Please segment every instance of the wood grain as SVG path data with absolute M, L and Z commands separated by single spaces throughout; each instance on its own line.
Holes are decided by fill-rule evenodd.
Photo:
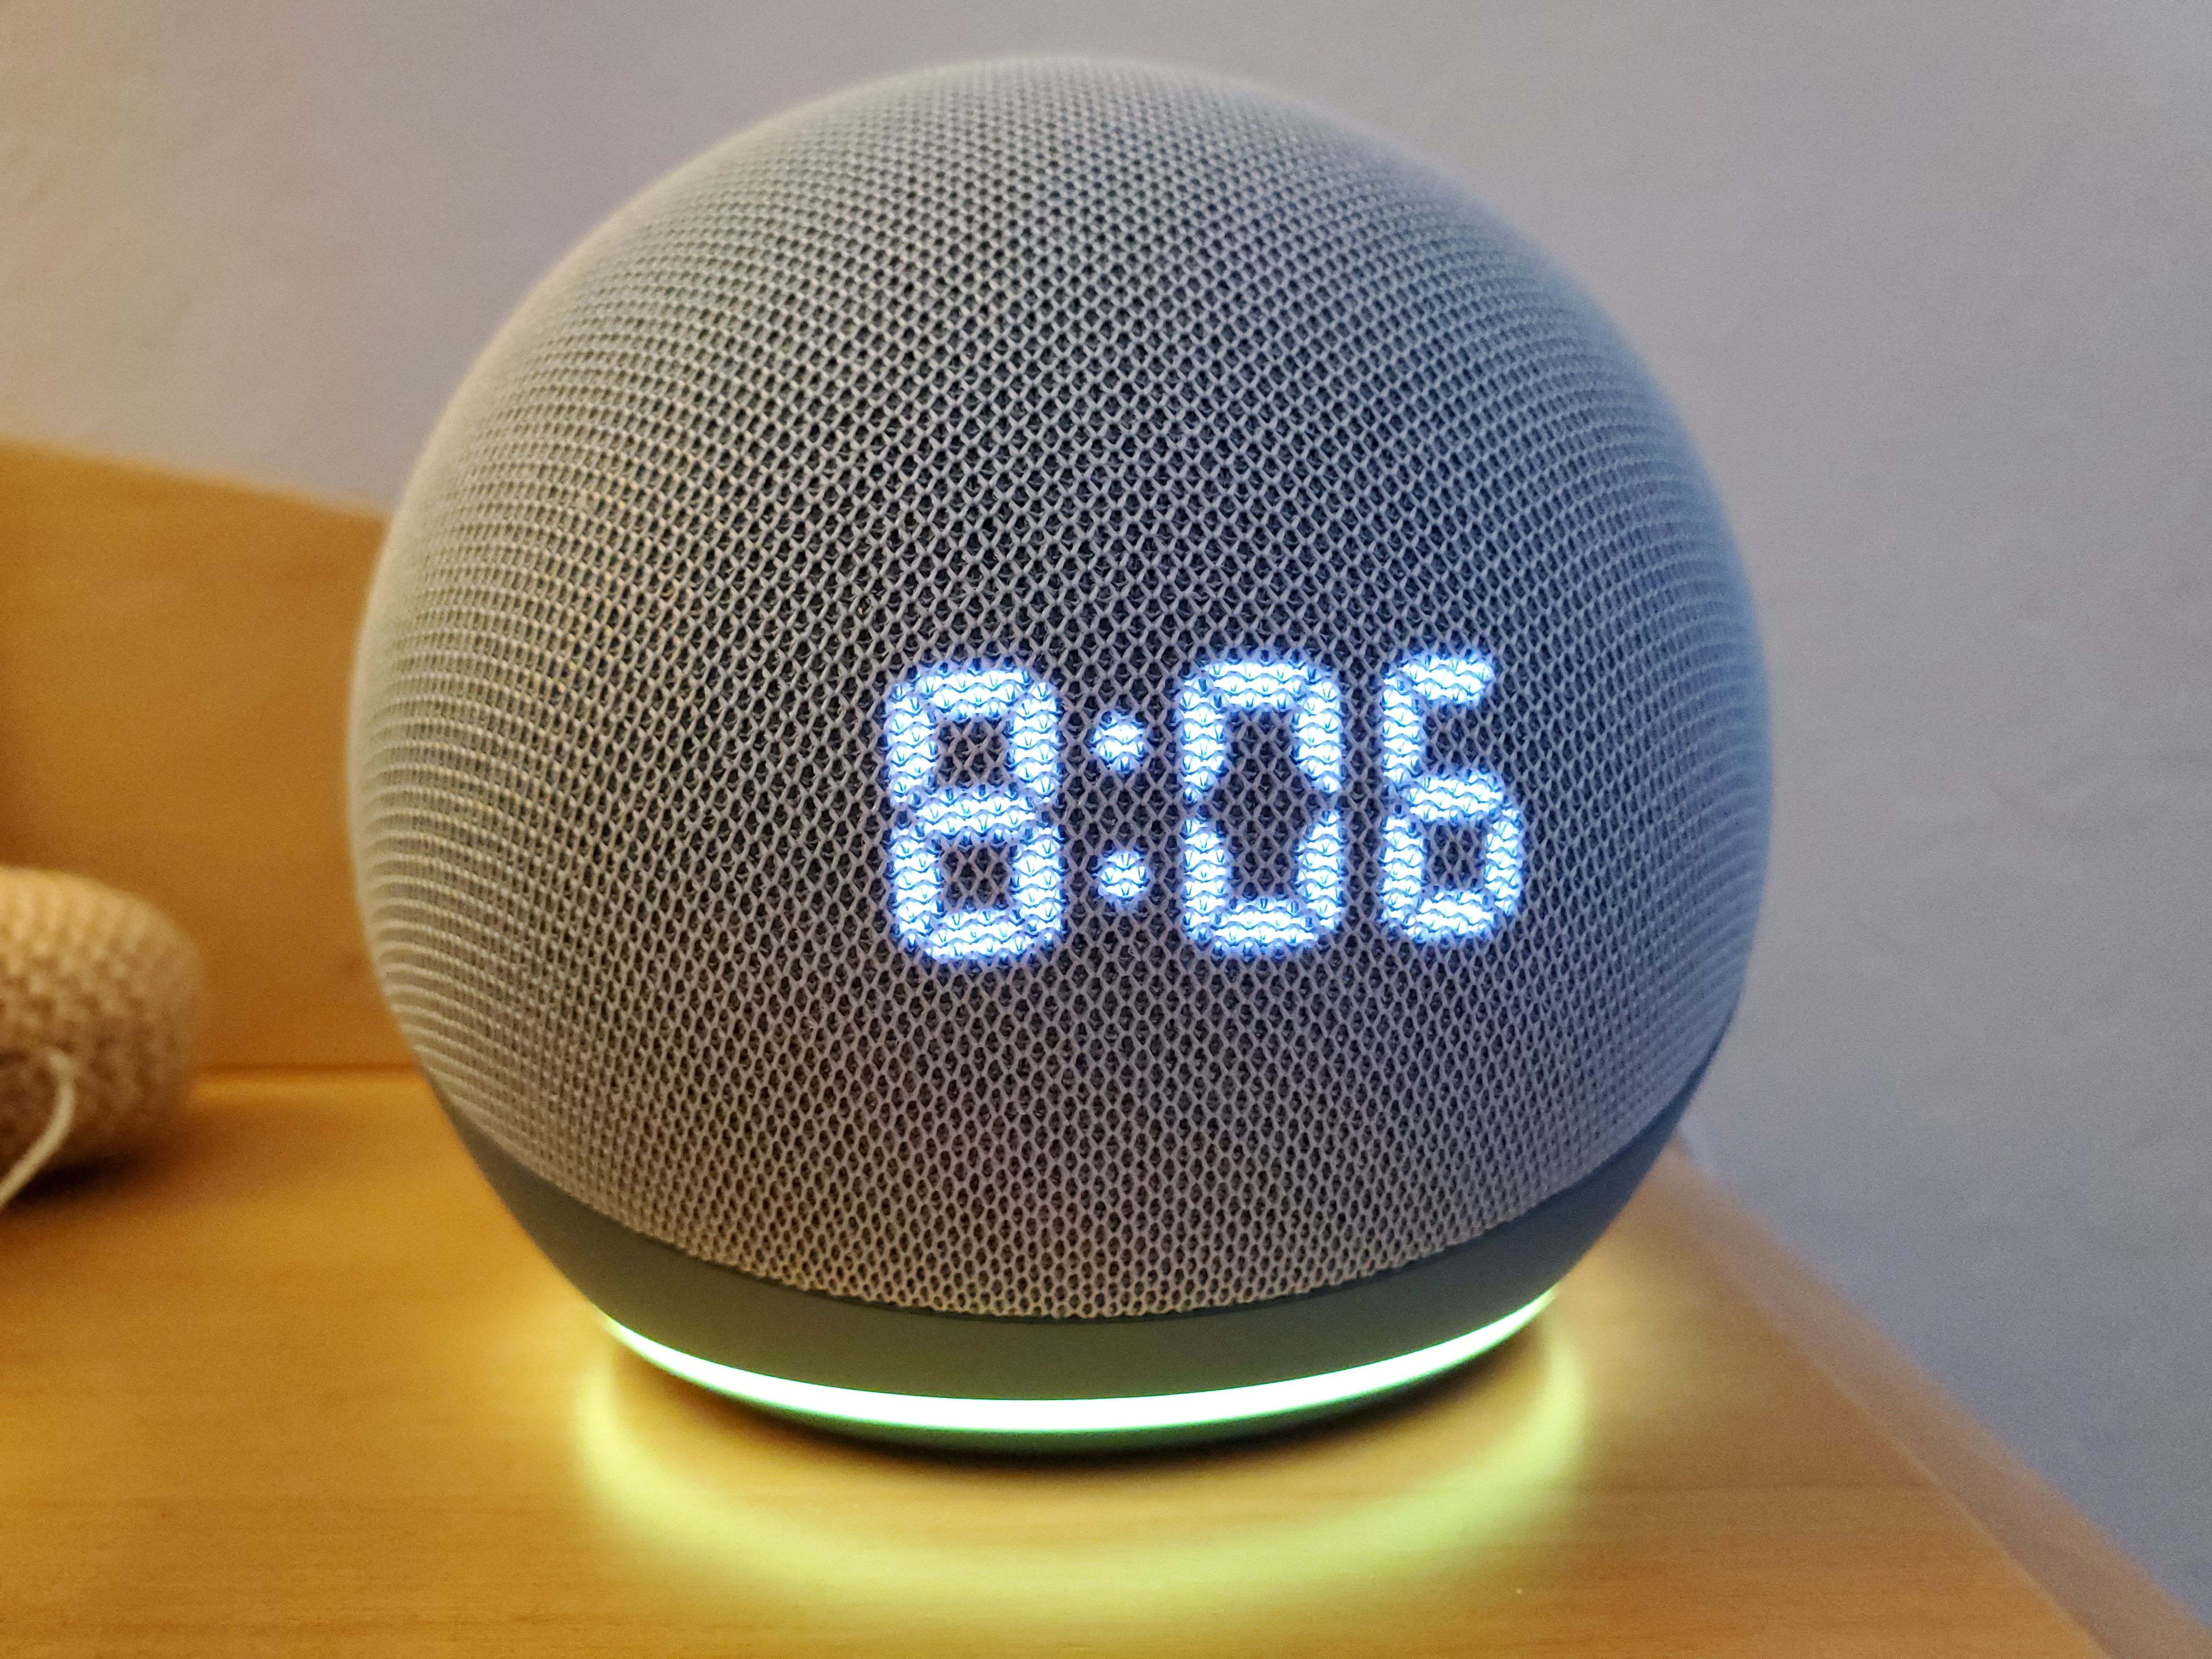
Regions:
M 211 992 L 205 1054 L 214 1066 L 404 1063 L 405 1053 L 373 985 L 355 917 L 343 818 L 344 714 L 352 644 L 382 526 L 377 516 L 273 492 L 0 442 L 0 862 L 74 869 L 154 900 L 196 938 L 206 957 Z
M 495 1205 L 411 1075 L 327 1073 L 213 1080 L 180 1138 L 157 1158 L 49 1190 L 0 1217 L 0 1559 L 10 1654 L 1036 1655 L 1443 1655 L 2084 1656 L 2098 1649 L 2010 1557 L 1720 1272 L 1683 1215 L 1684 1170 L 1641 1196 L 1534 1328 L 1494 1358 L 1394 1411 L 1236 1452 L 1086 1462 L 937 1459 L 849 1445 L 799 1431 L 670 1380 L 619 1351 Z
M 1882 1336 L 1869 1321 L 1810 1273 L 1742 1209 L 1677 1158 L 1656 1169 L 1651 1182 L 1680 1225 L 1755 1302 L 1774 1325 L 1832 1377 L 1996 1538 L 2110 1653 L 2125 1659 L 2212 1659 L 2212 1633 Z

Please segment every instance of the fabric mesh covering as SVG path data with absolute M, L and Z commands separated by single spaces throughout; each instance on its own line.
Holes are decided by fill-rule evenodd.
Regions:
M 1738 996 L 1763 876 L 1768 786 L 1762 668 L 1741 573 L 1703 475 L 1643 370 L 1583 299 L 1454 186 L 1364 134 L 1241 83 L 1132 65 L 1048 59 L 930 71 L 814 104 L 738 137 L 665 180 L 598 231 L 538 288 L 484 355 L 437 429 L 391 531 L 359 656 L 351 764 L 360 894 L 383 988 L 442 1097 L 528 1167 L 618 1221 L 696 1255 L 795 1287 L 902 1307 L 1010 1316 L 1119 1317 L 1246 1304 L 1352 1281 L 1464 1243 L 1589 1172 L 1663 1109 L 1716 1042 Z M 932 962 L 893 933 L 884 722 L 889 690 L 921 665 L 1014 663 L 1058 690 L 1065 918 L 1058 941 L 1010 964 Z M 1340 925 L 1310 949 L 1231 960 L 1189 937 L 1181 919 L 1176 690 L 1199 664 L 1271 653 L 1324 667 L 1342 687 L 1347 884 Z M 1525 815 L 1519 913 L 1480 943 L 1423 946 L 1381 925 L 1377 681 L 1412 652 L 1482 652 L 1497 679 L 1480 704 L 1426 721 L 1430 763 L 1494 773 Z M 1297 838 L 1324 804 L 1297 767 L 1283 719 L 1238 721 L 1230 773 L 1207 805 L 1237 849 L 1241 893 L 1284 891 Z M 1006 744 L 975 722 L 944 731 L 943 781 L 1004 786 Z M 1126 780 L 1094 760 L 1084 739 L 1115 708 L 1142 723 L 1152 757 Z M 1107 904 L 1089 872 L 1115 847 L 1139 848 L 1154 878 L 1133 910 Z M 954 902 L 1006 902 L 1007 854 L 949 857 Z M 1436 869 L 1480 869 L 1486 831 L 1435 849 Z

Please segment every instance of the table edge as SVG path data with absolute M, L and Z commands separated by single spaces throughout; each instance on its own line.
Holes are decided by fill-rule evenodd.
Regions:
M 2112 1659 L 2212 1659 L 2212 1633 L 2143 1569 L 1901 1352 L 1874 1323 L 1797 1259 L 1678 1146 L 1662 1156 L 1650 1178 L 1692 1240 L 1813 1364 L 1840 1388 L 1934 1482 L 1962 1507 Z

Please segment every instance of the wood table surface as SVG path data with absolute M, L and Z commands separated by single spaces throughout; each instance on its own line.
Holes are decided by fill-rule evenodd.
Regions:
M 844 1443 L 761 1415 L 662 1375 L 621 1350 L 496 1205 L 412 1073 L 240 1073 L 209 1080 L 177 1136 L 141 1160 L 39 1188 L 0 1218 L 0 1642 L 8 1654 L 1387 1655 L 2077 1656 L 2100 1650 L 2011 1553 L 1765 1314 L 1699 1237 L 1698 1209 L 1723 1200 L 1674 1154 L 1534 1327 L 1497 1353 L 1406 1402 L 1334 1426 L 1223 1450 L 1081 1461 L 929 1456 Z

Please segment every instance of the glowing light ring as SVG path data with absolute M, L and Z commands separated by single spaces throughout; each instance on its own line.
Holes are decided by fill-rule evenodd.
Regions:
M 1552 1298 L 1550 1291 L 1517 1310 L 1464 1334 L 1407 1354 L 1320 1375 L 1213 1390 L 1092 1399 L 994 1400 L 883 1393 L 781 1378 L 698 1358 L 656 1342 L 608 1318 L 605 1321 L 617 1338 L 649 1363 L 714 1392 L 773 1409 L 841 1422 L 981 1436 L 1108 1434 L 1215 1424 L 1275 1416 L 1348 1402 L 1418 1382 L 1469 1360 L 1506 1340 L 1531 1321 Z
M 884 705 L 883 728 L 887 791 L 895 811 L 889 856 L 891 919 L 900 943 L 936 960 L 969 965 L 1008 962 L 1056 942 L 1063 925 L 1065 863 L 1060 832 L 1042 814 L 1060 788 L 1059 707 L 1054 690 L 1017 666 L 945 663 L 918 671 L 890 689 Z M 940 724 L 1003 722 L 1012 787 L 942 787 L 936 782 Z M 954 908 L 945 903 L 943 854 L 948 848 L 983 845 L 1008 850 L 1011 902 L 1000 906 Z
M 1304 831 L 1293 847 L 1291 892 L 1236 901 L 1232 852 L 1218 826 L 1197 811 L 1186 814 L 1182 828 L 1182 919 L 1187 933 L 1220 954 L 1233 957 L 1275 956 L 1316 944 L 1342 922 L 1346 881 L 1346 840 L 1341 813 L 1332 806 Z M 1234 716 L 1279 713 L 1291 717 L 1293 762 L 1318 793 L 1333 801 L 1344 787 L 1340 692 L 1333 675 L 1297 659 L 1262 659 L 1218 660 L 1198 670 L 1181 687 L 1177 707 L 1182 791 L 1188 804 L 1196 808 L 1221 781 L 1228 769 Z
M 1381 918 L 1384 926 L 1422 945 L 1473 943 L 1492 935 L 1517 912 L 1522 896 L 1525 861 L 1524 829 L 1520 807 L 1498 776 L 1483 770 L 1438 774 L 1426 769 L 1426 718 L 1431 708 L 1476 706 L 1495 680 L 1494 666 L 1483 656 L 1432 653 L 1408 659 L 1382 679 L 1380 690 L 1380 732 L 1382 773 L 1394 800 L 1382 828 Z M 1475 827 L 1483 836 L 1479 884 L 1470 888 L 1431 888 L 1428 883 L 1428 830 L 1448 826 Z

